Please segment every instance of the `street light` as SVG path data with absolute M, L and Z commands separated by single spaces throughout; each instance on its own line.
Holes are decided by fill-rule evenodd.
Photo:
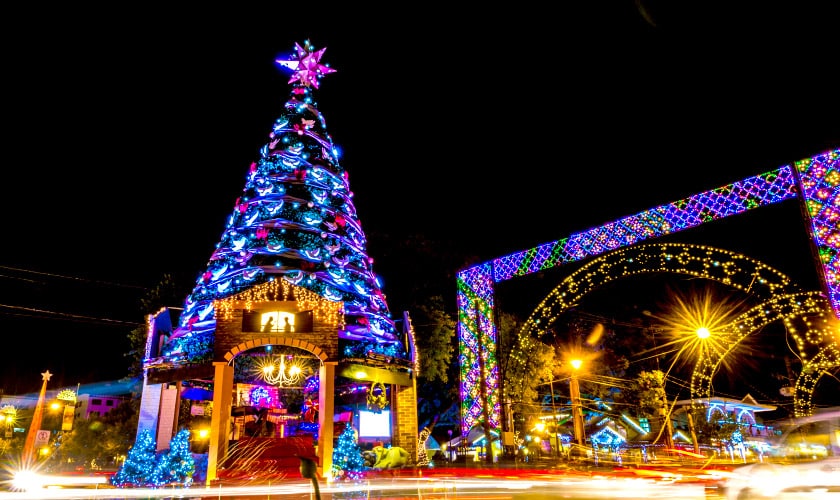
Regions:
M 570 382 L 570 394 L 572 401 L 572 412 L 575 438 L 578 445 L 584 447 L 584 426 L 581 405 L 579 384 L 577 375 L 579 370 L 583 363 L 581 359 L 573 359 L 570 363 L 572 367 Z
M 0 410 L 0 429 L 2 429 L 4 439 L 10 439 L 13 437 L 13 431 L 17 416 L 17 411 L 15 407 L 11 405 L 4 405 Z
M 692 399 L 691 405 L 686 413 L 687 413 L 687 421 L 691 436 L 693 447 L 695 453 L 700 453 L 700 448 L 695 426 L 693 415 L 694 406 L 694 402 Z M 701 342 L 711 337 L 711 332 L 706 326 L 701 326 L 696 329 L 696 336 Z M 705 345 L 704 349 L 700 352 L 705 353 Z

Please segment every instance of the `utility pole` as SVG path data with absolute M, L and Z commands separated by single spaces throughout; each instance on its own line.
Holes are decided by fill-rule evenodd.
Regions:
M 553 448 L 556 455 L 560 457 L 560 443 L 558 429 L 557 412 L 555 402 L 555 394 L 553 388 L 553 378 L 550 382 L 551 401 L 551 405 L 554 424 L 554 443 L 555 443 Z
M 699 454 L 700 452 L 699 444 L 694 423 L 693 412 L 693 403 L 689 408 L 687 412 L 687 418 L 692 440 L 695 453 Z
M 581 364 L 578 360 L 576 368 L 573 360 L 573 370 L 571 371 L 570 386 L 570 393 L 572 401 L 572 410 L 575 438 L 577 443 L 580 447 L 584 447 L 584 426 L 581 406 L 579 382 L 577 376 L 577 370 Z

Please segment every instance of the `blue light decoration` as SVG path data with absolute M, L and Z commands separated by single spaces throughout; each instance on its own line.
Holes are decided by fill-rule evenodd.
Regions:
M 250 393 L 250 400 L 252 405 L 256 406 L 271 407 L 271 396 L 268 391 L 266 387 L 262 386 L 255 386 Z
M 603 446 L 612 447 L 619 446 L 627 440 L 614 429 L 608 426 L 604 426 L 589 437 L 593 445 L 596 444 Z
M 156 446 L 152 434 L 149 430 L 142 430 L 130 450 L 126 459 L 111 479 L 111 484 L 117 487 L 160 487 L 167 485 L 179 484 L 185 487 L 191 486 L 196 469 L 196 464 L 190 450 L 190 431 L 186 429 L 180 429 L 169 443 L 169 449 L 163 452 L 156 452 Z
M 151 472 L 155 470 L 157 461 L 156 452 L 156 446 L 152 433 L 148 430 L 144 429 L 138 435 L 134 443 L 130 449 L 124 462 L 112 477 L 111 482 L 115 487 L 136 486 L 143 486 L 150 483 L 148 478 Z
M 357 481 L 363 478 L 364 472 L 369 469 L 365 465 L 363 454 L 356 438 L 356 433 L 354 429 L 351 425 L 347 425 L 338 438 L 336 446 L 333 452 L 332 471 L 331 477 L 338 480 L 349 481 Z
M 315 50 L 308 42 L 296 44 L 294 54 L 276 61 L 282 67 L 292 70 L 290 96 L 268 135 L 268 142 L 258 150 L 259 157 L 248 169 L 244 190 L 235 203 L 219 242 L 185 303 L 176 328 L 162 350 L 166 367 L 211 362 L 216 324 L 214 302 L 248 291 L 259 285 L 279 280 L 305 289 L 342 306 L 342 317 L 338 332 L 344 356 L 365 357 L 370 350 L 400 360 L 408 360 L 407 354 L 366 251 L 367 242 L 355 209 L 348 174 L 339 163 L 339 150 L 328 133 L 323 115 L 318 109 L 314 94 L 322 77 L 336 71 L 320 61 L 325 49 Z
M 771 171 L 625 217 L 558 240 L 504 256 L 459 271 L 456 275 L 458 318 L 461 408 L 461 434 L 466 435 L 474 426 L 487 425 L 495 430 L 500 427 L 500 404 L 498 397 L 499 372 L 495 355 L 497 336 L 494 317 L 494 290 L 497 283 L 579 261 L 765 206 L 791 200 L 799 200 L 818 258 L 815 264 L 828 300 L 830 311 L 820 319 L 820 325 L 807 327 L 799 336 L 818 338 L 814 343 L 824 347 L 809 361 L 796 385 L 795 412 L 797 416 L 811 414 L 810 393 L 826 368 L 840 366 L 840 349 L 832 339 L 837 335 L 836 321 L 840 318 L 840 149 L 833 149 Z M 486 406 L 489 410 L 487 419 L 483 415 Z

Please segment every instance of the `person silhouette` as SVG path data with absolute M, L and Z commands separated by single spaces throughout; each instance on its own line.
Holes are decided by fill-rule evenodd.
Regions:
M 291 332 L 292 330 L 292 326 L 288 317 L 285 317 L 284 319 L 285 321 L 283 329 L 284 332 Z
M 273 318 L 269 317 L 263 327 L 263 332 L 268 332 L 272 331 L 274 325 L 273 324 Z

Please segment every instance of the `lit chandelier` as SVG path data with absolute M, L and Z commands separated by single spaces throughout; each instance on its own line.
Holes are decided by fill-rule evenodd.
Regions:
M 294 358 L 289 357 L 291 361 L 289 365 L 286 364 L 286 356 L 281 356 L 268 360 L 261 368 L 261 376 L 268 384 L 286 387 L 300 385 L 303 381 L 305 377 L 304 366 L 294 361 Z

